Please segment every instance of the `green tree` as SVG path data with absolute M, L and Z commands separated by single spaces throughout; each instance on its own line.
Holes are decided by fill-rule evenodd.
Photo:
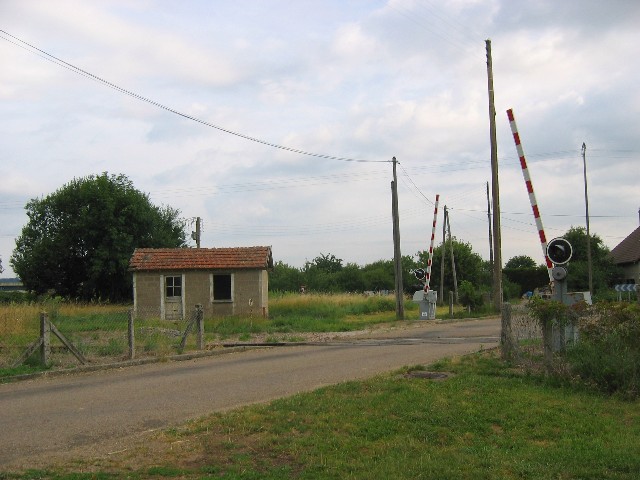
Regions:
M 61 296 L 86 300 L 97 299 L 116 301 L 131 299 L 132 294 L 131 275 L 128 271 L 129 260 L 135 248 L 182 247 L 186 245 L 183 219 L 179 218 L 179 212 L 171 207 L 152 206 L 148 196 L 135 189 L 127 176 L 103 174 L 73 180 L 45 198 L 30 200 L 26 206 L 29 221 L 18 238 L 10 263 L 27 288 L 38 293 L 52 291 Z
M 342 263 L 343 260 L 336 257 L 332 254 L 321 254 L 315 258 L 311 263 L 307 262 L 310 268 L 315 268 L 326 273 L 336 273 L 343 268 Z
M 463 280 L 460 285 L 459 290 L 459 298 L 460 302 L 463 306 L 468 307 L 472 310 L 475 310 L 483 305 L 483 296 L 473 284 L 469 281 Z
M 364 286 L 364 290 L 374 291 L 383 290 L 393 290 L 395 285 L 393 260 L 378 260 L 378 261 L 365 265 L 362 270 Z
M 431 289 L 439 289 L 442 257 L 442 250 L 444 246 L 445 258 L 445 265 L 444 288 L 445 295 L 454 290 L 453 275 L 451 265 L 451 246 L 453 248 L 456 272 L 456 279 L 459 285 L 465 280 L 478 287 L 485 286 L 485 281 L 487 276 L 485 271 L 487 263 L 483 261 L 479 254 L 475 253 L 469 243 L 457 240 L 454 236 L 451 241 L 447 240 L 444 245 L 440 245 L 434 249 L 431 276 Z M 422 268 L 426 268 L 428 260 L 428 251 L 421 251 L 416 254 L 418 259 L 417 264 Z
M 516 269 L 531 268 L 535 268 L 536 264 L 534 260 L 530 257 L 526 255 L 519 255 L 513 257 L 506 262 L 504 269 Z
M 273 271 L 269 275 L 269 288 L 271 291 L 292 292 L 298 292 L 301 286 L 305 285 L 305 281 L 303 277 L 303 273 L 298 268 L 290 266 L 282 261 L 277 261 L 274 265 Z
M 524 293 L 529 291 L 533 292 L 537 288 L 548 286 L 550 280 L 546 265 L 540 265 L 536 266 L 535 262 L 531 257 L 524 255 L 519 255 L 511 258 L 505 265 L 503 273 L 510 285 L 503 285 L 505 292 L 505 298 L 518 297 Z M 507 296 L 507 290 L 510 296 Z
M 586 229 L 582 227 L 571 227 L 563 236 L 572 246 L 573 253 L 570 261 L 567 266 L 568 273 L 567 280 L 567 286 L 570 291 L 588 291 L 589 287 L 588 276 L 587 243 Z M 610 251 L 604 244 L 600 236 L 590 233 L 590 241 L 592 262 L 593 284 L 595 292 L 603 291 L 615 283 L 621 274 L 620 270 L 613 262 L 610 256 Z
M 342 270 L 342 259 L 337 258 L 332 254 L 321 254 L 311 261 L 307 261 L 303 269 L 303 276 L 306 284 L 310 291 L 327 292 L 336 292 L 341 291 L 341 287 L 337 282 L 337 273 Z
M 364 278 L 362 270 L 356 263 L 347 263 L 336 275 L 336 283 L 338 286 L 340 291 L 347 292 L 363 292 L 365 289 Z

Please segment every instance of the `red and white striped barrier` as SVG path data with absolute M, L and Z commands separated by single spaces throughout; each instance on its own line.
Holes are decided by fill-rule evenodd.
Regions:
M 427 292 L 429 291 L 433 254 L 434 243 L 436 228 L 437 217 L 439 201 L 439 194 L 437 194 L 434 206 L 434 213 L 432 226 L 432 230 L 428 260 L 426 272 L 424 291 Z
M 527 166 L 525 155 L 522 146 L 514 117 L 513 110 L 509 109 L 507 113 L 513 135 L 523 174 L 531 205 L 535 219 L 546 264 L 548 271 L 550 281 L 553 282 L 552 270 L 553 265 L 547 254 L 547 242 L 535 194 L 529 172 Z

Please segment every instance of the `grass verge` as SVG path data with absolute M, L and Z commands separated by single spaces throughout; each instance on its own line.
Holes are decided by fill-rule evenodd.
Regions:
M 574 388 L 558 387 L 530 374 L 522 373 L 501 361 L 490 351 L 479 354 L 439 362 L 428 369 L 452 373 L 446 380 L 428 380 L 407 374 L 424 367 L 414 367 L 361 382 L 349 382 L 275 401 L 267 405 L 250 406 L 227 413 L 213 415 L 158 434 L 137 449 L 117 459 L 86 461 L 49 471 L 33 471 L 22 474 L 0 474 L 0 478 L 96 479 L 100 478 L 269 479 L 369 479 L 373 478 L 426 479 L 636 479 L 640 470 L 640 411 L 638 404 Z

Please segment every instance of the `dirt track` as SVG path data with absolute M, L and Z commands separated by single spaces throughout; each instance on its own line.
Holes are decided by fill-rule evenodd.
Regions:
M 496 346 L 499 340 L 500 320 L 496 318 L 450 323 L 415 322 L 399 329 L 309 338 L 312 342 L 306 345 L 250 349 L 246 351 L 182 361 L 175 361 L 23 381 L 0 385 L 0 471 L 15 471 L 27 468 L 43 468 L 51 464 L 73 460 L 108 457 L 124 451 L 134 442 L 142 441 L 151 431 L 180 424 L 190 419 L 256 402 L 263 402 L 343 381 L 366 378 L 408 365 L 427 364 L 444 357 L 458 355 Z

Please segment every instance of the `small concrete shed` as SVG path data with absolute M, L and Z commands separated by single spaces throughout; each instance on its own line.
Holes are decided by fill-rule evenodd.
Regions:
M 134 251 L 130 261 L 130 270 L 133 275 L 134 314 L 138 317 L 156 317 L 168 320 L 177 320 L 189 317 L 196 304 L 203 305 L 205 318 L 235 315 L 251 315 L 268 316 L 268 273 L 273 267 L 271 246 L 229 248 L 181 248 L 159 249 L 141 248 Z

